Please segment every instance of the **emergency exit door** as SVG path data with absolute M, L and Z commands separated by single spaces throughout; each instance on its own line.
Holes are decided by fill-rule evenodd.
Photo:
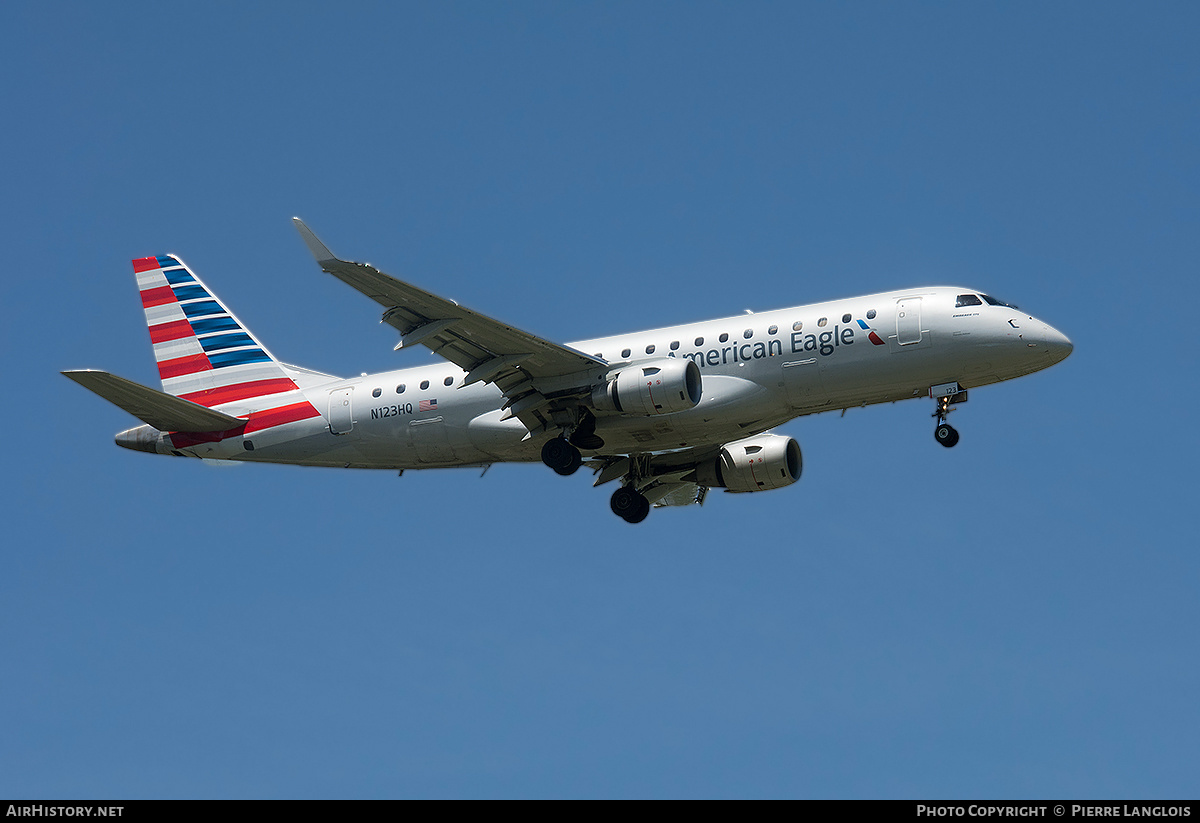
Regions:
M 350 432 L 354 426 L 352 399 L 353 388 L 348 388 L 331 392 L 329 402 L 329 421 L 330 431 L 334 434 L 345 434 Z

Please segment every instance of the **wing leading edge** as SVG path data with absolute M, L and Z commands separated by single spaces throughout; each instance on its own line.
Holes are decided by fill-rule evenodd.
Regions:
M 384 306 L 382 321 L 396 328 L 402 336 L 397 348 L 421 344 L 468 372 L 464 385 L 482 382 L 494 383 L 506 397 L 506 415 L 518 417 L 530 431 L 549 428 L 556 411 L 570 411 L 607 367 L 606 361 L 523 331 L 390 276 L 367 264 L 338 259 L 298 217 L 292 220 L 310 252 L 322 269 Z

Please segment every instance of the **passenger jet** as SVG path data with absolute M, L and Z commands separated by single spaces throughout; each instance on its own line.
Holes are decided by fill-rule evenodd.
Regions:
M 383 273 L 369 264 L 340 260 L 296 217 L 295 226 L 321 268 L 383 306 L 382 321 L 399 331 L 398 348 L 423 345 L 443 358 L 432 365 L 343 379 L 278 361 L 195 274 L 174 254 L 132 260 L 162 385 L 161 392 L 100 370 L 65 371 L 65 375 L 144 422 L 115 436 L 119 446 L 151 453 L 219 460 L 398 470 L 487 465 L 499 462 L 542 462 L 562 476 L 588 465 L 598 485 L 619 479 L 611 511 L 632 524 L 644 520 L 652 507 L 702 504 L 709 489 L 754 493 L 789 486 L 802 474 L 798 441 L 770 430 L 801 415 L 922 397 L 934 402 L 935 441 L 950 448 L 960 439 L 946 417 L 971 389 L 1039 371 L 1067 358 L 1073 345 L 1061 332 L 988 293 L 961 287 L 922 287 L 560 345 L 523 331 Z

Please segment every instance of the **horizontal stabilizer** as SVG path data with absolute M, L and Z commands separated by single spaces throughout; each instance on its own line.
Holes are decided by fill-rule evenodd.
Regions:
M 76 370 L 61 372 L 67 377 L 157 429 L 162 431 L 197 432 L 228 431 L 245 424 L 246 420 L 231 416 L 195 403 L 142 385 L 107 372 L 95 370 Z

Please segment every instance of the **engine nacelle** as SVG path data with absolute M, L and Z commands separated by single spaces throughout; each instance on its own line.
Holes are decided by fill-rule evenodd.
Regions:
M 603 383 L 594 389 L 591 396 L 592 405 L 599 411 L 614 411 L 634 415 L 659 415 L 685 411 L 695 407 L 700 401 L 702 393 L 702 381 L 699 369 L 692 360 L 684 358 L 661 358 L 625 366 L 607 375 Z
M 751 492 L 775 489 L 790 485 L 799 479 L 802 469 L 802 457 L 799 445 L 794 438 L 773 434 L 762 434 L 725 444 L 716 459 L 697 466 L 696 482 L 705 486 L 726 488 L 732 492 Z

